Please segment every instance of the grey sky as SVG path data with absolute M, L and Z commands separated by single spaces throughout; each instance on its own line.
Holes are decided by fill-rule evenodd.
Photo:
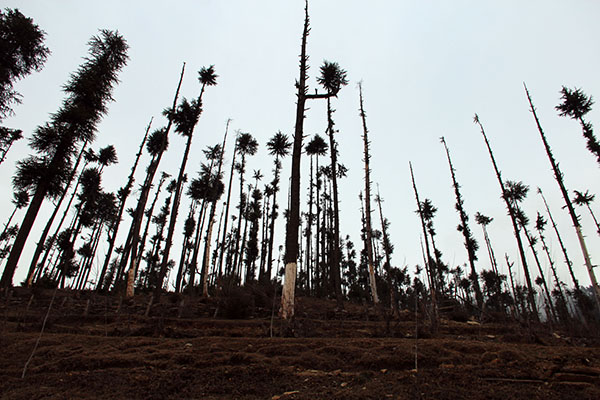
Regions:
M 518 263 L 512 231 L 482 137 L 471 119 L 476 111 L 484 124 L 505 179 L 522 180 L 532 188 L 523 208 L 531 218 L 544 207 L 534 189 L 542 187 L 566 240 L 580 282 L 589 283 L 576 240 L 527 103 L 522 83 L 527 82 L 551 145 L 565 175 L 568 188 L 600 194 L 600 168 L 586 148 L 577 122 L 556 116 L 560 86 L 581 87 L 589 94 L 600 97 L 598 38 L 600 3 L 593 1 L 395 1 L 313 0 L 310 5 L 311 34 L 308 40 L 310 91 L 314 90 L 319 67 L 323 60 L 335 61 L 348 71 L 349 83 L 334 102 L 341 161 L 349 168 L 349 176 L 340 182 L 343 235 L 350 234 L 359 248 L 360 223 L 358 194 L 363 185 L 361 130 L 356 83 L 362 79 L 372 148 L 372 179 L 379 184 L 395 247 L 394 265 L 411 267 L 422 262 L 419 240 L 420 228 L 407 165 L 412 160 L 421 198 L 430 198 L 438 209 L 435 221 L 438 244 L 451 268 L 468 261 L 461 234 L 455 230 L 458 222 L 446 157 L 438 137 L 446 136 L 474 232 L 480 244 L 478 269 L 489 268 L 481 233 L 472 216 L 478 211 L 495 218 L 488 230 L 499 258 L 506 252 Z M 230 128 L 252 133 L 262 145 L 257 155 L 249 159 L 248 170 L 261 169 L 265 182 L 271 179 L 272 160 L 264 145 L 277 130 L 292 134 L 295 109 L 294 81 L 298 75 L 298 60 L 304 1 L 262 1 L 101 1 L 8 1 L 4 6 L 21 10 L 47 32 L 46 44 L 52 52 L 43 71 L 32 75 L 15 85 L 23 95 L 23 104 L 15 108 L 16 116 L 5 120 L 7 126 L 23 129 L 27 137 L 55 111 L 64 95 L 60 89 L 87 53 L 86 41 L 101 28 L 118 29 L 130 43 L 130 60 L 99 130 L 94 148 L 115 144 L 120 163 L 105 170 L 103 186 L 112 191 L 123 185 L 148 121 L 153 115 L 155 129 L 166 123 L 160 112 L 171 103 L 183 60 L 188 64 L 181 94 L 189 99 L 198 95 L 197 69 L 214 63 L 218 76 L 218 86 L 208 88 L 204 98 L 204 111 L 196 130 L 188 172 L 191 177 L 202 162 L 201 149 L 220 142 L 228 118 L 234 119 Z M 15 162 L 29 152 L 25 139 L 11 149 L 0 179 L 4 219 L 11 212 L 11 176 Z M 311 101 L 305 127 L 306 134 L 325 133 L 325 103 Z M 179 166 L 184 140 L 174 135 L 160 169 L 174 174 Z M 600 263 L 600 240 L 586 211 L 580 210 L 594 264 Z M 45 217 L 38 217 L 14 280 L 22 280 Z M 554 235 L 547 231 L 554 257 L 562 261 Z M 181 233 L 187 199 L 182 204 L 176 232 Z M 600 128 L 600 112 L 595 108 L 587 117 Z M 303 158 L 303 188 L 307 188 L 308 164 Z M 565 267 L 560 263 L 561 278 L 570 283 Z M 290 159 L 285 159 L 283 178 L 289 174 Z M 283 239 L 284 221 L 277 226 L 278 235 Z M 176 242 L 171 255 L 176 259 L 180 244 Z M 228 162 L 233 144 L 228 142 Z M 41 210 L 46 215 L 50 203 Z M 138 183 L 144 171 L 139 168 Z

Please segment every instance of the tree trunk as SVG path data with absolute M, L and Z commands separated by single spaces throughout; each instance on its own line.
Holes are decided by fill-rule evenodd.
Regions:
M 285 255 L 285 270 L 284 285 L 282 291 L 282 307 L 281 314 L 283 318 L 287 320 L 293 318 L 294 314 L 294 307 L 295 285 L 297 269 L 298 250 L 298 231 L 300 216 L 300 169 L 302 150 L 303 130 L 306 96 L 308 88 L 306 84 L 307 64 L 306 45 L 309 32 L 308 1 L 305 5 L 305 15 L 301 46 L 300 63 L 300 74 L 299 79 L 296 83 L 297 90 L 297 102 L 292 161 L 291 172 L 290 201 L 289 214 L 286 226 Z
M 504 199 L 513 227 L 514 234 L 518 245 L 519 254 L 520 256 L 528 289 L 528 297 L 531 311 L 535 321 L 539 321 L 539 316 L 535 304 L 534 289 L 531 280 L 525 254 L 516 219 L 515 213 L 507 197 L 507 193 L 501 175 L 494 158 L 492 150 L 482 125 L 477 115 L 475 115 L 475 123 L 479 125 L 480 129 L 485 141 L 496 175 L 502 191 L 502 198 Z

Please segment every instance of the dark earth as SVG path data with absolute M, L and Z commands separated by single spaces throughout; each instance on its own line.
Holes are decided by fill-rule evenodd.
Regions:
M 0 399 L 397 399 L 600 399 L 600 340 L 584 330 L 578 335 L 547 325 L 529 326 L 508 320 L 472 321 L 450 312 L 442 314 L 438 333 L 432 334 L 423 320 L 419 319 L 417 341 L 414 312 L 404 311 L 392 319 L 368 305 L 347 303 L 343 312 L 336 311 L 335 301 L 298 297 L 296 318 L 292 324 L 281 322 L 266 296 L 251 290 L 234 290 L 226 297 L 200 298 L 166 294 L 149 307 L 150 295 L 138 295 L 132 300 L 89 292 L 57 291 L 39 344 L 22 379 L 24 368 L 38 339 L 54 290 L 14 288 L 0 292 Z

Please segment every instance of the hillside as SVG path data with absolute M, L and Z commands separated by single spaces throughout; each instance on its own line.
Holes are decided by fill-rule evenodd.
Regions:
M 379 312 L 368 306 L 347 303 L 344 312 L 336 312 L 334 301 L 298 298 L 297 317 L 292 325 L 285 327 L 275 314 L 271 325 L 271 311 L 256 293 L 238 291 L 225 298 L 205 299 L 168 295 L 148 309 L 149 296 L 139 295 L 129 302 L 118 297 L 82 292 L 58 291 L 46 324 L 44 333 L 23 380 L 21 374 L 38 337 L 53 291 L 16 288 L 2 292 L 0 342 L 0 391 L 2 399 L 80 398 L 93 399 L 201 399 L 462 399 L 499 399 L 516 398 L 539 399 L 600 399 L 600 342 L 597 338 L 571 337 L 568 332 L 554 331 L 548 326 L 527 327 L 514 322 L 457 321 L 442 315 L 439 332 L 432 336 L 423 321 L 419 320 L 419 337 L 416 341 L 414 313 L 406 311 L 386 323 Z M 415 344 L 418 366 L 415 371 Z

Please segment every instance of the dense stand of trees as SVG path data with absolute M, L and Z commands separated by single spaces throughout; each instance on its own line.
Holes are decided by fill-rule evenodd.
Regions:
M 371 301 L 396 313 L 415 304 L 430 317 L 432 329 L 436 328 L 440 312 L 456 308 L 481 318 L 494 314 L 530 321 L 545 320 L 567 324 L 579 319 L 588 323 L 599 320 L 599 289 L 575 205 L 585 208 L 600 230 L 593 208 L 594 193 L 575 191 L 573 200 L 566 188 L 563 177 L 540 123 L 528 89 L 524 90 L 579 242 L 592 284 L 591 291 L 580 284 L 546 199 L 538 188 L 546 209 L 538 211 L 533 225 L 521 206 L 530 189 L 521 181 L 504 180 L 484 126 L 476 114 L 474 121 L 482 133 L 513 229 L 525 281 L 524 285 L 514 279 L 513 264 L 505 253 L 508 276 L 500 273 L 499 261 L 487 229 L 494 219 L 479 212 L 473 218 L 481 227 L 491 269 L 483 269 L 476 252 L 480 249 L 469 224 L 469 217 L 446 140 L 441 138 L 450 171 L 450 177 L 466 258 L 464 265 L 450 265 L 438 246 L 435 220 L 437 209 L 432 199 L 420 197 L 412 162 L 409 166 L 419 222 L 423 261 L 412 278 L 407 266 L 393 265 L 394 248 L 379 192 L 373 196 L 371 140 L 378 140 L 377 132 L 369 136 L 362 85 L 358 88 L 359 118 L 356 129 L 362 131 L 364 187 L 360 192 L 361 221 L 356 221 L 357 232 L 341 232 L 339 191 L 348 170 L 341 161 L 333 104 L 340 90 L 348 84 L 347 72 L 334 62 L 325 61 L 316 80 L 325 91 L 309 91 L 307 42 L 310 30 L 307 2 L 301 42 L 295 128 L 292 136 L 279 131 L 262 144 L 249 132 L 236 131 L 233 146 L 227 144 L 231 120 L 227 121 L 222 141 L 206 148 L 200 157 L 190 152 L 195 129 L 201 115 L 205 88 L 217 85 L 217 73 L 213 65 L 199 69 L 200 94 L 193 100 L 179 99 L 186 66 L 182 68 L 171 106 L 164 111 L 165 126 L 152 130 L 153 119 L 140 134 L 139 149 L 122 187 L 115 194 L 105 190 L 102 183 L 102 171 L 119 160 L 113 145 L 94 151 L 93 143 L 99 121 L 106 113 L 119 72 L 127 63 L 127 41 L 117 32 L 103 30 L 89 41 L 89 54 L 64 86 L 66 97 L 60 109 L 34 131 L 29 141 L 33 154 L 19 161 L 14 178 L 14 207 L 0 232 L 1 286 L 11 287 L 18 262 L 42 204 L 48 199 L 54 200 L 54 208 L 37 242 L 24 284 L 113 291 L 132 296 L 136 290 L 159 296 L 166 290 L 210 297 L 233 286 L 260 287 L 274 296 L 281 292 L 281 315 L 287 319 L 293 318 L 295 294 L 335 298 L 340 310 L 346 300 Z M 1 20 L 15 19 L 30 26 L 33 41 L 29 54 L 13 54 L 23 68 L 15 72 L 0 71 L 0 117 L 11 112 L 9 104 L 18 100 L 11 83 L 42 66 L 49 52 L 43 45 L 43 32 L 17 11 L 5 10 Z M 562 88 L 558 114 L 579 121 L 590 152 L 600 160 L 600 150 L 590 122 L 584 119 L 594 103 L 581 89 Z M 305 143 L 304 123 L 308 100 L 326 100 L 326 139 L 316 133 Z M 186 140 L 178 171 L 159 171 L 161 160 L 168 149 L 172 129 Z M 262 186 L 263 172 L 256 170 L 251 175 L 252 158 L 263 145 L 273 159 L 273 168 Z M 12 143 L 20 138 L 21 130 L 0 129 L 0 165 Z M 548 245 L 548 222 L 560 246 L 563 260 L 554 259 Z M 134 186 L 143 155 L 150 158 L 139 187 Z M 308 173 L 305 207 L 301 207 L 301 173 Z M 200 170 L 191 174 L 187 167 L 191 158 L 200 162 Z M 560 280 L 560 269 L 568 270 L 573 287 Z M 283 164 L 291 154 L 291 176 L 285 176 Z M 181 212 L 185 217 L 178 242 L 177 217 Z M 108 250 L 101 258 L 98 254 L 101 242 L 108 242 Z M 285 226 L 285 248 L 276 233 Z M 360 246 L 350 240 L 353 233 L 360 233 Z M 14 225 L 20 210 L 26 208 L 21 223 Z M 550 266 L 551 276 L 544 275 L 543 260 Z M 301 168 L 302 156 L 310 158 L 309 166 Z M 530 252 L 537 268 L 533 269 L 526 253 Z M 117 233 L 129 229 L 120 243 Z M 289 177 L 288 201 L 283 199 Z M 223 177 L 229 167 L 227 183 Z

